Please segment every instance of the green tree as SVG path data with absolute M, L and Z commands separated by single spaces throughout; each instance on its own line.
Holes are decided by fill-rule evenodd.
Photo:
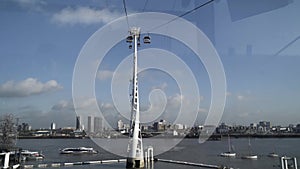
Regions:
M 14 146 L 15 139 L 16 135 L 16 132 L 14 124 L 14 118 L 12 114 L 5 114 L 0 117 L 0 144 L 2 147 L 3 148 L 10 148 Z

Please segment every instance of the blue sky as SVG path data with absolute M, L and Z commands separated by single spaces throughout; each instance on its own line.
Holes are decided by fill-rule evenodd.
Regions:
M 19 117 L 21 122 L 28 122 L 34 127 L 49 127 L 51 122 L 56 122 L 59 127 L 74 126 L 75 116 L 74 107 L 72 101 L 72 81 L 73 71 L 78 55 L 86 41 L 99 29 L 113 20 L 125 16 L 122 1 L 117 0 L 109 1 L 66 1 L 54 0 L 50 1 L 36 0 L 5 0 L 0 2 L 0 60 L 0 114 L 12 113 Z M 184 17 L 204 32 L 214 45 L 224 66 L 227 82 L 227 99 L 222 121 L 231 124 L 247 124 L 264 120 L 268 120 L 275 124 L 287 125 L 300 123 L 300 107 L 298 101 L 300 97 L 299 65 L 300 61 L 300 40 L 296 39 L 300 36 L 300 23 L 297 19 L 300 10 L 300 2 L 295 0 L 286 2 L 265 0 L 261 1 L 251 1 L 253 5 L 245 4 L 235 4 L 230 0 L 220 0 L 212 3 Z M 197 124 L 203 123 L 209 108 L 211 96 L 210 82 L 204 66 L 194 53 L 178 41 L 159 35 L 150 34 L 152 38 L 152 44 L 148 46 L 143 45 L 140 49 L 155 48 L 167 50 L 176 54 L 191 68 L 199 85 L 201 100 Z M 100 65 L 96 80 L 97 101 L 107 118 L 112 120 L 120 117 L 114 108 L 111 97 L 110 86 L 112 75 L 119 63 L 131 53 L 125 41 L 119 43 L 109 52 Z M 175 114 L 165 115 L 168 117 L 176 115 L 177 102 L 178 98 L 183 98 L 174 80 L 162 72 L 150 70 L 140 73 L 141 103 L 142 110 L 149 108 L 148 96 L 151 90 L 160 89 L 164 92 L 168 102 L 166 110 Z M 179 15 L 205 2 L 204 0 L 197 1 L 169 0 L 161 2 L 157 0 L 139 1 L 126 0 L 128 14 L 133 14 L 139 12 L 163 12 L 175 15 Z M 89 109 L 89 103 L 96 101 L 87 98 L 82 101 L 82 106 L 88 111 L 95 111 Z M 104 39 L 99 44 L 106 43 Z

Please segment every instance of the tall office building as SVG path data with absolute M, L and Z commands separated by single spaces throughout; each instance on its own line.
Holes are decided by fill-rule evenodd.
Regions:
M 56 128 L 56 124 L 52 122 L 50 128 L 51 130 L 55 130 Z
M 117 130 L 119 130 L 119 131 L 124 129 L 124 124 L 122 120 L 119 120 L 117 124 Z
M 102 130 L 102 118 L 100 117 L 94 117 L 94 132 L 97 133 L 101 132 Z
M 88 127 L 87 130 L 89 133 L 93 132 L 92 129 L 92 117 L 90 116 L 88 116 L 88 125 L 87 123 Z
M 81 125 L 80 116 L 76 116 L 76 130 L 81 130 Z

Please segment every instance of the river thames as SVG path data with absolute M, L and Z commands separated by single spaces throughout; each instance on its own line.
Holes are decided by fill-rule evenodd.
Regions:
M 247 138 L 240 138 L 236 139 L 230 139 L 235 148 L 237 156 L 233 158 L 220 157 L 220 153 L 228 150 L 228 144 L 227 139 L 223 139 L 220 141 L 207 141 L 201 144 L 199 144 L 197 139 L 185 139 L 173 148 L 162 154 L 156 155 L 157 158 L 201 163 L 228 166 L 233 168 L 248 169 L 259 169 L 280 168 L 279 158 L 274 158 L 268 157 L 268 154 L 274 151 L 280 156 L 284 155 L 294 157 L 300 159 L 300 138 L 255 138 L 251 139 L 251 151 L 259 156 L 257 160 L 251 160 L 241 159 L 241 156 L 246 155 L 249 151 Z M 94 161 L 108 159 L 123 159 L 126 157 L 121 157 L 113 154 L 101 148 L 90 139 L 22 139 L 17 141 L 17 145 L 23 149 L 26 149 L 34 151 L 40 151 L 45 155 L 45 159 L 42 161 L 26 161 L 25 164 L 33 164 L 58 163 L 75 162 Z M 79 146 L 92 147 L 99 152 L 98 154 L 88 155 L 66 155 L 60 154 L 60 149 L 68 147 L 81 147 Z M 118 163 L 116 164 L 103 164 L 83 165 L 67 167 L 59 167 L 62 168 L 88 168 L 92 169 L 100 168 L 104 169 L 119 168 L 125 168 L 125 163 Z M 172 164 L 160 162 L 155 162 L 153 168 L 158 169 L 178 169 L 183 167 L 186 168 L 198 168 L 200 167 L 184 166 L 177 164 Z M 163 142 L 172 141 L 172 139 L 162 139 Z M 124 147 L 125 150 L 128 147 Z

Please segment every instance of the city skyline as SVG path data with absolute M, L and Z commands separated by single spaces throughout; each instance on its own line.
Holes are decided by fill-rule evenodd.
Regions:
M 30 124 L 26 122 L 16 123 L 14 124 L 18 125 L 18 130 L 33 130 L 48 129 L 52 130 L 61 129 L 67 129 L 72 128 L 76 131 L 84 131 L 89 134 L 98 133 L 100 133 L 106 130 L 118 131 L 122 133 L 123 130 L 128 132 L 129 127 L 130 129 L 129 121 L 124 122 L 122 119 L 118 119 L 112 126 L 112 128 L 109 127 L 111 126 L 103 126 L 102 118 L 100 117 L 87 116 L 87 119 L 82 119 L 82 117 L 80 116 L 76 116 L 73 126 L 61 126 L 57 127 L 55 122 L 51 122 L 48 128 L 33 128 Z M 215 126 L 217 130 L 221 130 L 219 129 L 225 126 L 226 127 L 239 127 L 241 126 L 253 128 L 257 128 L 257 130 L 259 126 L 266 128 L 263 130 L 269 130 L 272 128 L 276 128 L 281 127 L 283 128 L 300 126 L 300 123 L 290 123 L 287 125 L 283 125 L 272 123 L 271 121 L 265 120 L 261 120 L 259 121 L 255 121 L 251 122 L 248 124 L 241 124 L 221 122 L 217 125 Z M 175 128 L 180 129 L 190 129 L 196 127 L 204 127 L 206 126 L 202 124 L 194 124 L 193 126 L 189 126 L 184 124 L 177 123 L 179 124 L 174 124 L 163 119 L 159 119 L 161 120 L 154 121 L 151 123 L 142 123 L 141 126 L 142 129 L 149 128 L 150 126 L 154 128 L 160 128 L 159 125 L 171 126 L 175 126 Z M 205 127 L 212 127 L 213 126 L 209 125 Z M 87 126 L 85 129 L 85 125 Z M 156 129 L 157 131 L 160 129 Z M 85 121 L 86 123 L 82 122 Z
M 77 58 L 86 41 L 98 30 L 115 19 L 125 16 L 123 6 L 120 1 L 74 2 L 67 3 L 58 1 L 0 1 L 1 11 L 0 44 L 3 48 L 0 52 L 0 114 L 12 113 L 23 122 L 28 122 L 35 128 L 48 127 L 52 120 L 58 126 L 74 126 L 74 117 L 78 115 L 75 111 L 72 96 L 72 83 L 73 73 Z M 300 7 L 300 2 L 296 1 L 282 4 L 276 2 L 272 9 L 268 9 L 268 4 L 262 4 L 260 9 L 252 10 L 250 6 L 245 8 L 244 13 L 239 17 L 231 1 L 217 1 L 183 17 L 205 33 L 216 49 L 223 64 L 227 82 L 226 105 L 221 121 L 230 124 L 249 124 L 255 121 L 266 120 L 279 125 L 298 124 L 300 117 L 298 99 L 300 95 L 299 65 L 300 61 L 299 35 L 300 25 L 294 18 Z M 202 124 L 206 118 L 211 104 L 211 90 L 210 78 L 204 65 L 190 49 L 180 42 L 168 37 L 150 33 L 151 39 L 151 46 L 142 45 L 140 50 L 155 48 L 167 50 L 179 56 L 189 67 L 194 74 L 199 87 L 200 100 L 189 100 L 189 96 L 183 96 L 175 79 L 166 73 L 156 70 L 149 70 L 140 72 L 139 77 L 141 108 L 141 116 L 161 111 L 161 103 L 166 103 L 161 117 L 173 122 L 178 112 L 178 108 L 182 100 L 186 100 L 191 104 L 200 103 L 196 124 Z M 118 65 L 133 52 L 127 46 L 125 40 L 120 42 L 109 51 L 98 68 L 98 72 L 95 76 L 95 88 L 97 100 L 82 96 L 79 108 L 90 116 L 95 116 L 96 108 L 89 105 L 96 102 L 103 113 L 103 119 L 114 124 L 114 119 L 122 119 L 120 112 L 130 112 L 126 107 L 120 111 L 116 109 L 111 94 L 111 82 Z M 178 16 L 187 11 L 201 4 L 206 1 L 163 1 L 150 1 L 145 5 L 145 1 L 135 3 L 127 1 L 128 15 L 140 12 L 164 12 Z M 130 105 L 128 100 L 124 100 L 124 104 Z M 119 73 L 120 78 L 128 77 Z M 133 19 L 128 22 L 133 25 Z M 166 94 L 160 95 L 160 90 Z M 98 44 L 105 43 L 105 39 Z

